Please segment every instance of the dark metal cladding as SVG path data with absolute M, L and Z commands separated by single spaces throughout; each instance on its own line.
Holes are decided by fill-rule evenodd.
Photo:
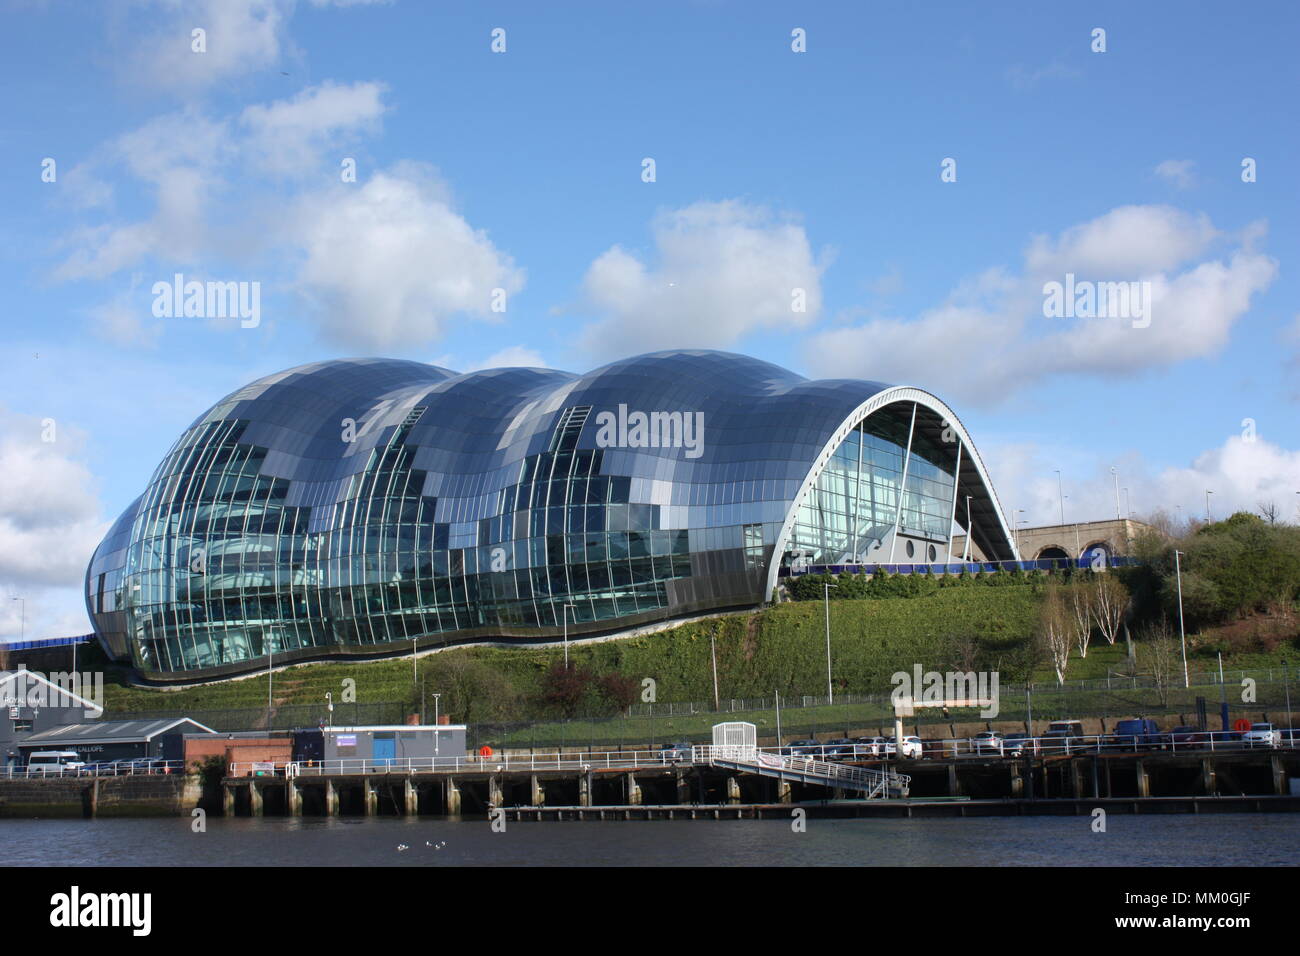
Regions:
M 783 561 L 924 563 L 947 551 L 954 501 L 974 494 L 974 540 L 993 558 L 1013 557 L 1009 536 L 978 457 L 949 409 L 924 391 L 855 380 L 810 381 L 769 363 L 730 353 L 679 350 L 640 355 L 581 375 L 535 368 L 492 369 L 463 374 L 407 360 L 357 359 L 313 363 L 269 376 L 234 392 L 197 419 L 169 451 L 141 497 L 116 521 L 87 568 L 87 606 L 103 646 L 153 680 L 186 680 L 249 671 L 266 663 L 336 656 L 369 656 L 474 640 L 553 640 L 561 633 L 567 609 L 570 634 L 607 632 L 705 610 L 756 605 L 769 596 Z

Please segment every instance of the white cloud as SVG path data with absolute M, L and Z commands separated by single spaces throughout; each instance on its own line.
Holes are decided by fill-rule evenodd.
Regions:
M 94 548 L 107 530 L 92 475 L 80 457 L 84 438 L 66 422 L 53 421 L 53 441 L 42 440 L 51 434 L 49 424 L 38 418 L 12 413 L 0 407 L 0 578 L 11 587 L 34 585 L 38 587 L 72 586 L 80 580 Z
M 195 110 L 187 109 L 155 119 L 113 141 L 98 158 L 85 164 L 87 177 L 94 177 L 100 167 L 128 173 L 153 192 L 156 201 L 152 217 L 142 221 L 88 226 L 77 228 L 67 240 L 74 250 L 54 272 L 58 279 L 102 279 L 122 269 L 134 267 L 150 256 L 160 256 L 171 262 L 190 262 L 204 249 L 210 237 L 206 219 L 213 197 L 224 188 L 223 171 L 233 160 L 236 150 L 226 122 L 210 119 Z
M 1189 189 L 1195 182 L 1194 169 L 1195 163 L 1191 160 L 1175 160 L 1171 159 L 1163 161 L 1156 166 L 1154 172 L 1158 176 L 1180 189 Z
M 156 268 L 159 275 L 145 276 L 147 289 L 157 279 L 171 280 L 172 270 L 212 273 L 211 263 L 257 260 L 261 275 L 216 275 L 212 278 L 264 281 L 278 270 L 297 272 L 289 287 L 317 306 L 312 315 L 328 339 L 352 345 L 382 347 L 437 338 L 448 316 L 466 313 L 493 320 L 493 289 L 504 289 L 508 297 L 523 288 L 523 272 L 452 207 L 449 192 L 429 167 L 406 162 L 355 183 L 342 183 L 336 173 L 341 143 L 378 123 L 385 111 L 382 83 L 323 84 L 287 99 L 251 106 L 236 117 L 213 119 L 193 106 L 158 118 L 112 142 L 83 172 L 89 182 L 99 166 L 128 173 L 157 196 L 151 215 L 141 220 L 83 225 L 65 240 L 71 249 L 55 272 L 56 279 L 102 279 L 128 269 Z M 150 303 L 139 294 L 129 302 L 119 297 L 91 312 L 96 334 L 122 345 L 149 345 L 151 336 L 141 321 Z M 233 188 L 243 168 L 286 175 L 296 180 L 270 191 L 250 193 Z M 320 171 L 328 161 L 335 186 L 319 189 Z
M 1128 279 L 1169 270 L 1202 253 L 1218 235 L 1205 214 L 1195 216 L 1172 207 L 1128 205 L 1116 208 L 1090 221 L 1068 228 L 1054 240 L 1044 235 L 1034 236 L 1025 255 L 1025 269 L 1034 277 L 1060 278 L 1068 271 L 1080 276 Z
M 483 369 L 522 367 L 551 368 L 538 351 L 523 346 L 515 345 L 500 350 L 487 357 L 482 362 L 470 364 L 464 371 L 475 371 Z
M 491 319 L 493 289 L 502 288 L 511 296 L 522 288 L 525 278 L 510 258 L 451 208 L 447 191 L 429 167 L 407 163 L 377 174 L 359 188 L 340 186 L 301 201 L 287 232 L 306 255 L 296 282 L 300 291 L 318 305 L 318 320 L 327 337 L 352 345 L 381 348 L 398 344 L 420 344 L 438 337 L 447 318 L 461 312 Z
M 145 321 L 144 317 L 150 314 L 137 303 L 132 303 L 128 296 L 119 296 L 110 302 L 93 308 L 89 312 L 92 323 L 92 331 L 100 338 L 116 345 L 151 349 L 156 347 L 163 328 L 156 320 Z
M 318 166 L 324 146 L 338 147 L 340 136 L 372 128 L 387 109 L 382 100 L 386 87 L 381 83 L 365 82 L 343 85 L 326 82 L 321 85 L 305 89 L 292 99 L 248 106 L 240 117 L 240 125 L 249 133 L 246 160 L 271 173 L 302 175 Z
M 962 284 L 939 305 L 912 319 L 878 315 L 856 325 L 829 330 L 813 336 L 805 348 L 805 362 L 819 376 L 867 377 L 896 383 L 944 381 L 944 394 L 972 403 L 993 403 L 1053 375 L 1111 375 L 1164 366 L 1217 353 L 1227 343 L 1235 323 L 1249 310 L 1251 297 L 1269 286 L 1277 272 L 1277 261 L 1253 249 L 1259 230 L 1251 228 L 1240 234 L 1241 246 L 1220 259 L 1195 262 L 1220 235 L 1205 216 L 1195 216 L 1165 207 L 1127 206 L 1068 229 L 1055 238 L 1036 236 L 1029 244 L 1020 276 L 995 268 Z M 1063 282 L 1067 274 L 1095 282 L 1142 281 L 1150 282 L 1149 326 L 1121 317 L 1049 319 L 1043 317 L 1044 281 Z
M 121 66 L 128 76 L 138 81 L 181 96 L 197 93 L 217 84 L 276 65 L 285 49 L 284 26 L 293 9 L 293 0 L 195 0 L 183 3 L 172 0 L 160 0 L 150 5 L 159 12 L 152 17 L 155 28 L 142 37 L 132 37 L 123 46 Z M 206 32 L 206 52 L 193 52 L 192 31 L 198 27 Z
M 735 200 L 704 202 L 659 214 L 652 223 L 656 259 L 651 265 L 616 244 L 596 259 L 582 281 L 587 305 L 605 317 L 583 329 L 581 344 L 588 352 L 604 357 L 669 347 L 714 347 L 730 345 L 751 331 L 766 327 L 803 327 L 819 314 L 821 307 L 820 275 L 825 265 L 816 262 L 803 227 L 791 222 L 778 220 L 768 209 Z M 804 312 L 792 309 L 795 288 L 804 290 Z
M 1030 442 L 981 442 L 981 456 L 990 468 L 992 480 L 1007 515 L 1023 508 L 1029 526 L 1059 523 L 1061 505 L 1055 468 L 1062 470 L 1066 523 L 1113 519 L 1116 514 L 1116 483 L 1120 490 L 1119 511 L 1127 509 L 1140 519 L 1162 509 L 1175 518 L 1204 518 L 1206 489 L 1210 490 L 1212 515 L 1217 520 L 1239 510 L 1258 514 L 1260 504 L 1276 504 L 1280 519 L 1295 522 L 1300 518 L 1300 450 L 1287 450 L 1259 435 L 1252 441 L 1235 434 L 1216 447 L 1196 455 L 1187 465 L 1155 466 L 1134 451 L 1105 462 L 1073 445 L 1045 446 Z M 1113 465 L 1118 475 L 1109 473 Z

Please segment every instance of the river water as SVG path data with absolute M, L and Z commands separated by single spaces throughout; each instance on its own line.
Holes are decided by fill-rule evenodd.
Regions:
M 940 819 L 807 820 L 805 833 L 780 820 L 551 822 L 508 822 L 504 833 L 494 833 L 488 821 L 429 818 L 208 818 L 206 832 L 194 833 L 188 819 L 0 820 L 8 866 L 437 866 L 508 865 L 647 866 L 674 865 L 733 866 L 792 865 L 1275 866 L 1300 863 L 1300 814 L 1109 815 L 1105 832 L 1093 832 L 1089 816 Z

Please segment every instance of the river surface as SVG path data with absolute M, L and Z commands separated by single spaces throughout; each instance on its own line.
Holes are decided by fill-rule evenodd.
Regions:
M 486 820 L 449 820 L 437 818 L 208 818 L 206 832 L 194 833 L 188 819 L 2 820 L 0 826 L 9 866 L 439 866 L 508 865 L 647 866 L 676 865 L 729 866 L 795 865 L 1282 866 L 1300 863 L 1300 814 L 1241 814 L 1139 816 L 1110 814 L 1105 833 L 1093 832 L 1089 816 L 940 819 L 808 819 L 801 834 L 783 820 L 548 822 L 508 822 L 504 833 L 494 833 Z

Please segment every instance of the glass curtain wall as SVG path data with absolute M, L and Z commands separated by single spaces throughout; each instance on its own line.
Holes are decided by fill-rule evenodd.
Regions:
M 905 413 L 895 408 L 882 410 L 859 424 L 837 448 L 798 511 L 788 550 L 804 552 L 806 563 L 822 565 L 865 562 L 873 545 L 882 544 L 893 530 L 898 513 L 911 414 L 910 404 Z M 946 544 L 949 538 L 953 488 L 954 446 L 935 442 L 918 428 L 913 437 L 899 524 L 899 532 Z M 888 559 L 877 553 L 869 558 L 873 562 Z

